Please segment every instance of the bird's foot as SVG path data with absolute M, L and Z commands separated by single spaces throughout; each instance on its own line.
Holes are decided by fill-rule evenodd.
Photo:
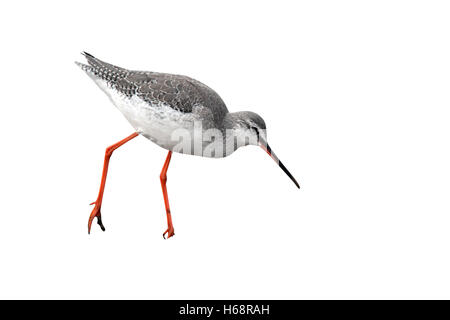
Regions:
M 168 239 L 176 234 L 174 234 L 174 230 L 173 226 L 169 226 L 167 230 L 163 233 L 163 238 L 166 239 L 165 236 L 167 233 L 167 239 Z
M 103 230 L 101 231 L 105 231 L 105 227 L 103 225 L 101 217 L 101 205 L 97 204 L 97 202 L 92 202 L 90 205 L 96 204 L 90 215 L 88 225 L 88 234 L 90 234 L 91 226 L 93 221 L 96 216 L 97 218 L 97 222 L 100 227 Z

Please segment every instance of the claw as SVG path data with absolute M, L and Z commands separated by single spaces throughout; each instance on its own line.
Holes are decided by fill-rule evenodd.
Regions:
M 102 222 L 101 215 L 100 207 L 96 205 L 92 211 L 88 222 L 88 234 L 90 234 L 91 228 L 92 223 L 95 217 L 97 217 L 97 222 L 100 227 L 103 230 L 101 231 L 105 231 L 105 228 Z M 94 203 L 96 203 L 95 201 Z
M 174 230 L 173 228 L 168 228 L 163 234 L 163 238 L 166 239 L 165 235 L 168 234 L 167 240 L 168 239 L 173 236 L 175 235 Z
M 101 216 L 97 216 L 97 222 L 100 227 L 102 231 L 105 231 L 106 230 L 102 222 Z

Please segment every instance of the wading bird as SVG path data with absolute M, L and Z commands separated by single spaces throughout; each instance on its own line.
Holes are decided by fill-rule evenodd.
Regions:
M 221 158 L 230 154 L 240 147 L 247 145 L 258 145 L 266 151 L 295 184 L 299 188 L 299 184 L 277 157 L 266 142 L 266 126 L 264 121 L 257 113 L 246 111 L 229 113 L 225 104 L 216 92 L 197 80 L 181 75 L 127 70 L 102 61 L 87 53 L 83 52 L 88 64 L 77 63 L 110 98 L 113 103 L 122 113 L 136 131 L 124 139 L 106 148 L 102 175 L 99 193 L 96 201 L 90 204 L 95 206 L 90 215 L 88 223 L 88 233 L 90 233 L 92 223 L 95 217 L 101 229 L 105 231 L 101 216 L 101 208 L 109 161 L 113 151 L 140 134 L 154 142 L 163 148 L 169 150 L 161 172 L 160 177 L 166 211 L 168 228 L 163 234 L 169 238 L 174 235 L 174 231 L 166 186 L 168 166 L 173 152 L 211 157 Z

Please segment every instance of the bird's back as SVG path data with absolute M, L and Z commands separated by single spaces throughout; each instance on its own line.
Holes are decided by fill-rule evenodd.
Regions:
M 194 112 L 194 108 L 198 106 L 207 110 L 213 121 L 216 127 L 220 126 L 224 117 L 228 112 L 226 105 L 216 92 L 204 84 L 194 79 L 181 75 L 142 71 L 134 71 L 123 68 L 104 62 L 85 52 L 84 54 L 89 64 L 88 65 L 77 63 L 82 69 L 92 76 L 103 80 L 113 89 L 129 98 L 135 96 L 140 98 L 150 104 L 157 105 L 165 104 L 175 111 L 188 114 Z

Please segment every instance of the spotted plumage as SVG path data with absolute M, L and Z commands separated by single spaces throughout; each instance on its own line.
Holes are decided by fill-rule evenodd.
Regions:
M 110 86 L 130 98 L 135 95 L 149 103 L 155 104 L 164 103 L 178 111 L 186 113 L 190 113 L 195 105 L 200 105 L 214 110 L 213 114 L 216 124 L 220 123 L 225 115 L 228 111 L 224 102 L 216 92 L 207 86 L 200 82 L 187 76 L 144 71 L 135 71 L 124 69 L 102 61 L 85 52 L 83 53 L 90 65 L 85 65 L 78 63 L 82 69 L 108 82 Z
M 173 237 L 174 232 L 166 187 L 166 173 L 173 152 L 219 158 L 228 156 L 241 146 L 254 144 L 261 146 L 290 178 L 299 187 L 298 183 L 276 156 L 267 144 L 266 127 L 264 120 L 256 113 L 248 111 L 229 113 L 225 104 L 216 92 L 202 83 L 186 76 L 142 71 L 131 71 L 102 61 L 84 51 L 88 64 L 77 63 L 108 96 L 134 128 L 136 132 L 106 149 L 101 185 L 98 196 L 88 221 L 88 232 L 90 232 L 92 221 L 96 218 L 99 225 L 104 230 L 101 215 L 101 207 L 109 161 L 113 151 L 122 145 L 140 134 L 169 151 L 160 176 L 167 216 L 168 227 L 163 236 Z
M 254 112 L 241 112 L 229 113 L 225 104 L 216 92 L 204 84 L 187 76 L 145 71 L 133 71 L 104 62 L 88 53 L 83 52 L 89 64 L 77 63 L 110 98 L 116 107 L 121 111 L 137 132 L 165 149 L 186 154 L 191 154 L 209 157 L 225 157 L 232 153 L 241 146 L 257 143 L 259 135 L 265 138 L 265 131 L 266 127 L 263 119 Z M 174 135 L 179 135 L 181 128 L 191 136 L 192 143 L 180 143 L 180 139 L 174 139 Z M 220 135 L 205 141 L 202 134 L 209 130 L 220 130 Z M 202 135 L 193 133 L 199 125 Z M 253 139 L 253 143 L 249 141 L 249 134 Z M 196 144 L 201 147 L 195 148 Z

